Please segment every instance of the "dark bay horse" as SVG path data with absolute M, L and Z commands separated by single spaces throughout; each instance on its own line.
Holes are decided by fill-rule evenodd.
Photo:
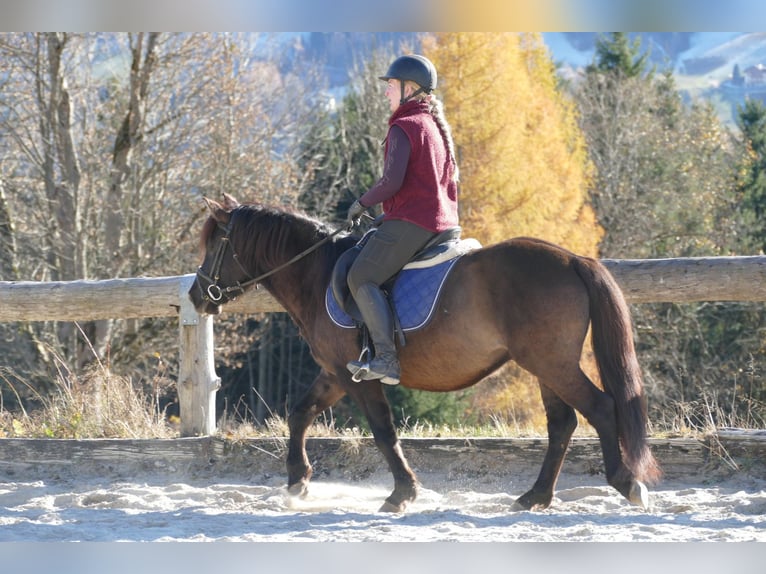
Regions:
M 536 483 L 515 502 L 522 509 L 542 509 L 549 506 L 569 442 L 577 423 L 575 408 L 596 429 L 602 448 L 607 481 L 633 504 L 648 506 L 647 483 L 655 482 L 661 474 L 646 441 L 647 414 L 641 375 L 634 348 L 630 313 L 618 285 L 603 264 L 538 239 L 516 238 L 464 254 L 455 265 L 443 289 L 434 316 L 424 328 L 408 335 L 407 344 L 400 349 L 402 386 L 430 391 L 452 391 L 469 387 L 511 360 L 537 377 L 547 418 L 548 445 Z M 353 382 L 345 364 L 360 355 L 360 339 L 357 330 L 337 327 L 325 311 L 324 296 L 335 261 L 359 239 L 336 231 L 307 216 L 282 209 L 241 204 L 225 194 L 223 203 L 205 199 L 212 214 L 204 224 L 201 240 L 205 255 L 189 294 L 198 312 L 216 314 L 224 304 L 258 283 L 263 285 L 294 319 L 322 371 L 288 416 L 289 446 L 287 458 L 288 490 L 295 495 L 305 495 L 312 471 L 305 449 L 306 432 L 316 416 L 347 394 L 359 405 L 369 422 L 375 442 L 387 461 L 396 485 L 380 510 L 399 512 L 417 496 L 418 481 L 405 458 L 396 433 L 391 410 L 379 381 Z M 603 391 L 593 384 L 580 368 L 580 358 L 589 325 Z

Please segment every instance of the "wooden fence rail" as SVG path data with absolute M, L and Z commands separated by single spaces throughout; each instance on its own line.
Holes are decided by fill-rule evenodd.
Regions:
M 181 417 L 181 436 L 213 435 L 215 431 L 215 395 L 220 383 L 214 368 L 212 316 L 198 315 L 191 305 L 187 293 L 194 280 L 194 274 L 172 277 L 115 279 L 96 281 L 84 280 L 64 282 L 0 282 L 0 322 L 57 321 L 77 321 L 174 316 L 179 317 L 180 339 L 180 364 L 177 384 Z M 717 301 L 766 301 L 766 256 L 747 256 L 634 260 L 602 260 L 618 281 L 629 303 Z M 264 290 L 255 290 L 227 305 L 223 311 L 231 313 L 282 312 L 283 308 Z

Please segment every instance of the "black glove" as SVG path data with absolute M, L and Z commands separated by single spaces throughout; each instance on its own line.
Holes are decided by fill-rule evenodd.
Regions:
M 355 200 L 348 210 L 347 219 L 348 224 L 353 226 L 358 224 L 361 217 L 367 209 L 366 207 L 361 204 L 358 200 Z

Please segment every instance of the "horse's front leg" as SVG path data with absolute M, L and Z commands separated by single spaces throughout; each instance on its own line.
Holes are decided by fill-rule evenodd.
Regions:
M 395 428 L 391 408 L 383 392 L 381 383 L 375 382 L 369 382 L 360 384 L 361 396 L 359 402 L 365 412 L 373 434 L 376 445 L 383 454 L 394 477 L 395 486 L 393 491 L 379 510 L 385 512 L 403 512 L 408 503 L 416 499 L 418 491 L 418 482 L 414 473 L 410 468 L 404 456 Z
M 322 370 L 306 393 L 292 410 L 288 417 L 289 439 L 288 453 L 286 462 L 288 475 L 288 492 L 293 495 L 305 496 L 312 473 L 312 468 L 306 452 L 305 445 L 307 430 L 319 413 L 336 403 L 346 392 L 339 387 L 334 376 L 329 374 Z

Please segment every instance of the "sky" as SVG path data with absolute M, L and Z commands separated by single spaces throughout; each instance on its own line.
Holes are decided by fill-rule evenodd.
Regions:
M 766 21 L 766 3 L 756 0 L 594 0 L 380 0 L 370 2 L 359 0 L 133 0 L 129 2 L 110 0 L 0 0 L 0 31 L 127 31 L 151 29 L 161 31 L 537 31 L 748 31 Z

